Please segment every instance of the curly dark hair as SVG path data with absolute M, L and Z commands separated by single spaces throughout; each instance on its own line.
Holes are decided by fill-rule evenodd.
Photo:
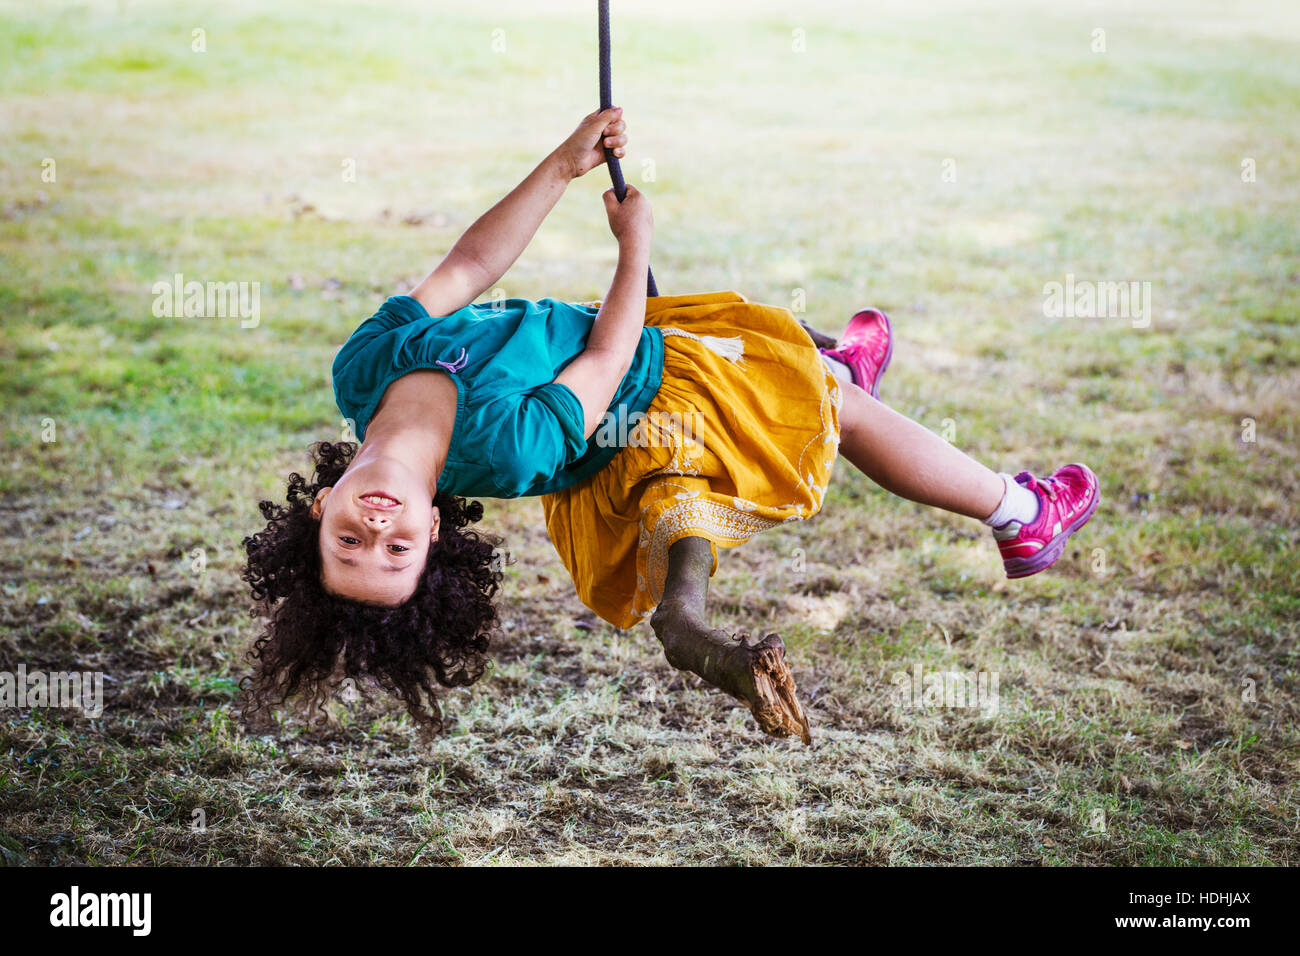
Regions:
M 263 500 L 258 507 L 268 523 L 264 530 L 243 540 L 248 562 L 242 576 L 251 588 L 255 615 L 267 618 L 266 628 L 247 653 L 254 673 L 243 681 L 245 719 L 256 722 L 293 697 L 303 696 L 313 713 L 347 677 L 359 685 L 368 679 L 400 698 L 423 736 L 442 732 L 444 725 L 433 682 L 449 687 L 467 686 L 478 680 L 486 669 L 489 635 L 498 624 L 493 598 L 502 578 L 495 552 L 498 539 L 466 528 L 484 515 L 481 503 L 439 493 L 433 499 L 441 514 L 441 529 L 413 595 L 401 605 L 389 607 L 361 603 L 330 594 L 322 584 L 318 521 L 309 514 L 318 490 L 336 484 L 357 451 L 355 443 L 318 442 L 309 451 L 315 466 L 311 481 L 295 472 L 287 480 L 286 506 Z

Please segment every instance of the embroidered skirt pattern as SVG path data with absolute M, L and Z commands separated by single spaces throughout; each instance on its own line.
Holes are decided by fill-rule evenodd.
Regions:
M 662 597 L 669 547 L 682 537 L 697 536 L 711 541 L 716 572 L 718 547 L 732 547 L 777 524 L 808 518 L 820 509 L 838 449 L 841 388 L 789 310 L 750 302 L 734 291 L 648 298 L 646 323 L 663 329 L 665 353 L 662 384 L 648 411 L 638 421 L 623 423 L 622 448 L 609 465 L 582 483 L 542 498 L 548 532 L 584 603 L 609 623 L 628 628 L 651 613 Z

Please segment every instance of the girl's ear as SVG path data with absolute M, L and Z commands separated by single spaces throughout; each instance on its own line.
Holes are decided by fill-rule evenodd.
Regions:
M 440 510 L 436 505 L 432 507 L 431 535 L 431 542 L 436 542 L 438 539 L 438 534 L 440 523 Z
M 310 514 L 313 519 L 320 521 L 324 503 L 329 494 L 332 490 L 332 486 L 327 486 L 320 489 L 315 496 L 313 503 L 310 509 Z

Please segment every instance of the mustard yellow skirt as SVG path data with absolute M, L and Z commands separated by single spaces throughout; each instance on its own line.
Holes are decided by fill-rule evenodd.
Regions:
M 644 418 L 626 424 L 626 444 L 605 468 L 582 483 L 542 498 L 548 532 L 575 585 L 580 599 L 604 620 L 628 628 L 651 613 L 662 597 L 670 545 L 693 535 L 711 541 L 716 572 L 719 547 L 733 547 L 778 524 L 808 518 L 820 509 L 838 449 L 841 390 L 810 340 L 788 310 L 750 302 L 730 291 L 647 299 L 646 325 L 663 329 L 665 348 L 662 384 Z

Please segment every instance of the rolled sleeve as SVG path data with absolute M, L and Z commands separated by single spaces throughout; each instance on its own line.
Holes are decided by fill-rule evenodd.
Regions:
M 512 412 L 504 416 L 491 455 L 493 479 L 504 497 L 518 497 L 549 481 L 586 451 L 587 443 L 584 433 L 584 416 L 581 402 L 568 386 L 553 381 L 523 394 Z

